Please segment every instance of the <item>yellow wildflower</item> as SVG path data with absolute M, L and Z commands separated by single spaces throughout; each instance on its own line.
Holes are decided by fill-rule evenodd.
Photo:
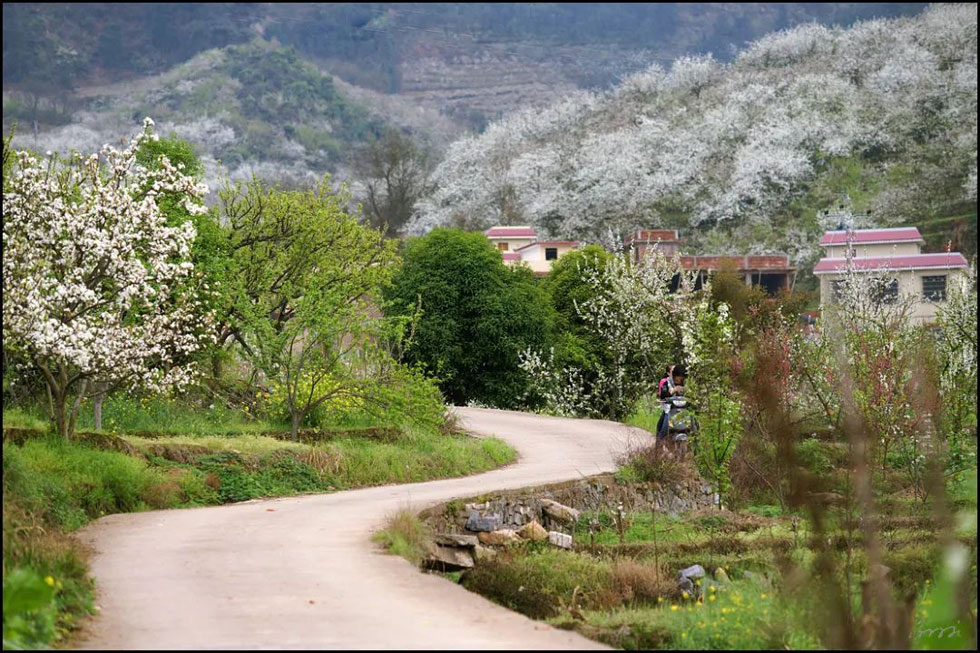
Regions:
M 710 595 L 708 599 L 710 602 L 714 602 L 716 599 L 716 595 Z
M 46 584 L 53 587 L 55 584 L 55 579 L 51 576 L 49 575 L 44 579 Z
M 671 604 L 670 608 L 673 612 L 674 611 L 678 610 L 678 606 L 674 604 Z

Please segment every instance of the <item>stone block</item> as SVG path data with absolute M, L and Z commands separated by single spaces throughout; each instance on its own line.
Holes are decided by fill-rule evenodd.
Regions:
M 578 520 L 580 514 L 578 510 L 564 505 L 552 500 L 542 498 L 541 503 L 545 514 L 557 521 L 563 523 L 573 523 Z
M 510 529 L 500 529 L 490 532 L 479 532 L 478 536 L 480 543 L 495 546 L 501 546 L 520 539 L 516 532 Z
M 491 532 L 500 529 L 502 525 L 502 519 L 500 515 L 492 514 L 485 516 L 478 512 L 473 512 L 468 517 L 465 526 L 466 530 L 477 532 Z
M 562 533 L 555 531 L 548 532 L 548 539 L 551 544 L 566 549 L 571 549 L 573 542 L 571 535 Z
M 473 557 L 468 550 L 454 547 L 434 545 L 423 562 L 423 568 L 445 572 L 460 571 L 474 567 L 474 562 Z
M 530 522 L 518 530 L 517 533 L 521 538 L 536 541 L 548 539 L 548 531 L 535 520 Z
M 472 535 L 443 533 L 438 533 L 433 536 L 434 542 L 439 545 L 462 548 L 474 547 L 478 545 L 478 540 L 477 536 Z

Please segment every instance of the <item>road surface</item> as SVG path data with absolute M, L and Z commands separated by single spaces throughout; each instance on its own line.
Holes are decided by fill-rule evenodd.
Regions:
M 499 436 L 517 449 L 520 459 L 508 467 L 470 477 L 201 508 L 110 515 L 85 526 L 77 535 L 94 550 L 91 562 L 101 614 L 91 619 L 75 643 L 78 647 L 106 649 L 228 648 L 459 649 L 490 648 L 604 648 L 573 632 L 557 630 L 499 606 L 436 575 L 421 574 L 406 560 L 384 553 L 370 538 L 393 512 L 408 507 L 419 510 L 439 502 L 482 493 L 574 479 L 613 470 L 618 454 L 649 437 L 645 432 L 607 421 L 564 419 L 485 409 L 459 408 L 462 427 L 478 436 Z

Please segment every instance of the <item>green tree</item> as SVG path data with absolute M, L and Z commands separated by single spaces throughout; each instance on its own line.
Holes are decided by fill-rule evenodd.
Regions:
M 393 315 L 408 315 L 421 303 L 421 313 L 413 343 L 406 351 L 407 361 L 419 364 L 439 379 L 440 387 L 448 400 L 457 405 L 475 401 L 499 407 L 521 406 L 528 381 L 518 366 L 518 353 L 529 347 L 544 348 L 550 345 L 555 314 L 548 297 L 527 268 L 511 269 L 504 265 L 500 254 L 482 234 L 449 229 L 437 229 L 425 236 L 409 240 L 405 248 L 403 264 L 386 295 L 386 310 Z
M 303 420 L 326 402 L 346 398 L 389 405 L 392 401 L 390 387 L 411 379 L 390 353 L 389 343 L 399 340 L 398 326 L 378 316 L 377 297 L 381 287 L 387 283 L 396 260 L 395 245 L 381 234 L 362 225 L 344 210 L 350 199 L 346 190 L 334 191 L 328 177 L 306 192 L 264 188 L 259 181 L 227 190 L 222 197 L 227 220 L 231 263 L 231 285 L 225 295 L 230 303 L 224 330 L 240 344 L 247 360 L 283 394 L 291 420 L 291 436 L 295 440 Z

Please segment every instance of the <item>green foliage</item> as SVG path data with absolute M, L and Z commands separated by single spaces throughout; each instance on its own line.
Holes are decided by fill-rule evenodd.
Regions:
M 47 584 L 36 571 L 28 569 L 17 569 L 3 578 L 3 649 L 41 648 L 54 638 L 55 631 L 54 580 Z
M 406 351 L 406 361 L 420 365 L 438 379 L 439 386 L 449 402 L 459 405 L 474 401 L 501 407 L 516 407 L 523 398 L 526 380 L 518 367 L 518 352 L 530 346 L 541 347 L 549 344 L 554 317 L 547 297 L 529 271 L 523 268 L 511 269 L 504 265 L 499 253 L 482 234 L 437 228 L 426 236 L 409 240 L 405 247 L 403 264 L 385 295 L 387 315 L 411 316 L 420 303 L 422 313 L 412 342 Z

